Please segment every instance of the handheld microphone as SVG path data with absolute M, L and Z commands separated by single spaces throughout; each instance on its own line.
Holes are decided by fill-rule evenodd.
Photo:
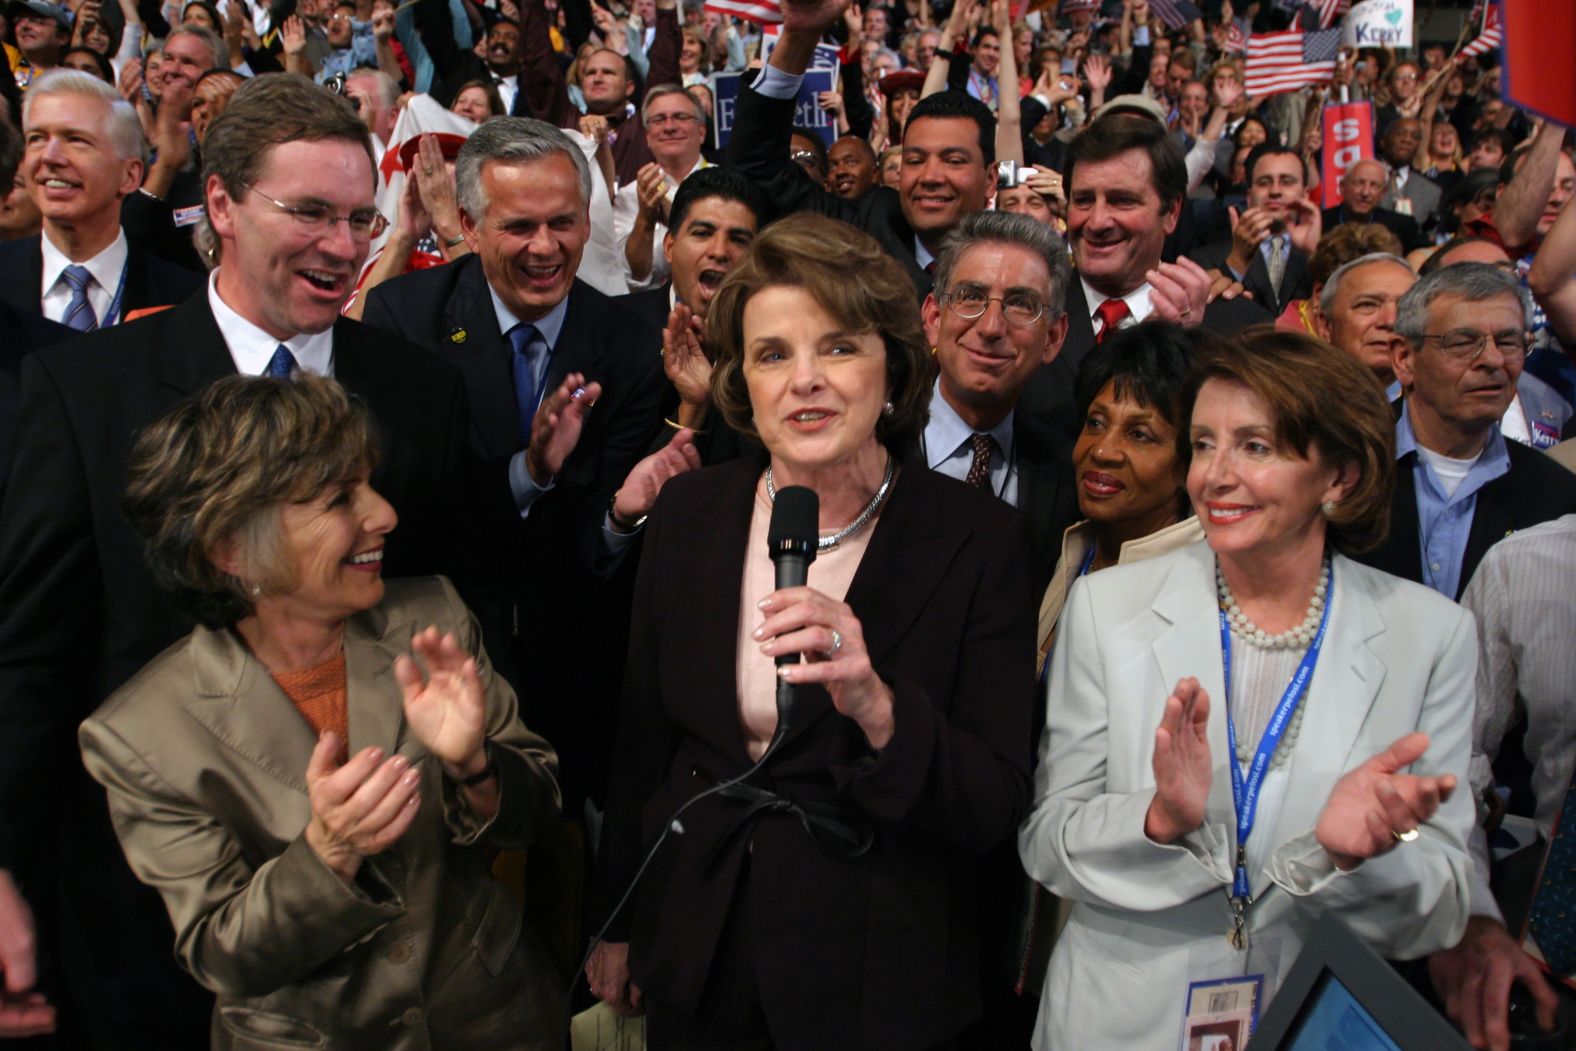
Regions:
M 775 567 L 775 587 L 779 590 L 806 584 L 808 566 L 816 558 L 819 535 L 818 522 L 819 502 L 817 494 L 807 487 L 791 486 L 777 491 L 768 530 L 769 553 Z M 779 678 L 777 692 L 778 723 L 777 732 L 778 738 L 786 731 L 793 704 L 794 691 L 793 685 Z M 800 654 L 781 654 L 774 659 L 778 667 L 801 662 Z

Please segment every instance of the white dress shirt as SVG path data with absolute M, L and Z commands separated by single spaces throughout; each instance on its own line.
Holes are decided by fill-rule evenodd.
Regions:
M 333 376 L 333 350 L 332 327 L 318 333 L 299 333 L 284 340 L 278 339 L 238 313 L 225 302 L 217 290 L 217 281 L 220 270 L 216 269 L 209 277 L 208 296 L 211 309 L 218 327 L 239 373 L 250 376 L 262 375 L 281 342 L 290 350 L 300 368 L 322 376 Z
M 518 75 L 509 75 L 500 77 L 494 82 L 503 105 L 505 114 L 513 114 L 514 104 L 519 88 L 519 80 Z
M 1123 297 L 1128 306 L 1131 315 L 1118 323 L 1118 329 L 1127 328 L 1140 323 L 1148 318 L 1154 310 L 1151 298 L 1151 286 L 1146 282 Z M 1105 295 L 1095 290 L 1084 278 L 1080 277 L 1089 313 L 1089 317 L 1097 338 L 1102 336 L 1101 330 L 1103 323 L 1097 313 L 1098 307 L 1111 297 Z
M 129 253 L 129 245 L 122 229 L 112 244 L 93 257 L 79 264 L 87 269 L 92 276 L 87 289 L 87 298 L 100 328 L 119 322 L 120 317 L 108 318 L 107 313 L 121 284 Z M 63 278 L 63 271 L 74 262 L 53 244 L 46 230 L 41 236 L 42 260 L 41 304 L 43 315 L 51 321 L 62 322 L 72 297 L 72 286 Z M 124 316 L 123 303 L 117 313 Z
M 613 205 L 613 229 L 618 253 L 627 266 L 626 245 L 635 225 L 640 206 L 638 181 L 619 187 Z M 644 279 L 637 279 L 626 273 L 628 291 L 639 291 L 657 287 L 670 278 L 671 265 L 663 250 L 663 241 L 668 231 L 666 224 L 658 223 L 654 229 L 650 271 Z M 668 186 L 665 194 L 670 207 L 678 188 L 670 176 L 666 176 Z M 710 165 L 703 157 L 699 157 L 684 178 Z

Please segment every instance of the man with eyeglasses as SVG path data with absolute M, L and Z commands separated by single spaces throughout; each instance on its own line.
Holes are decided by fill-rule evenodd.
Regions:
M 1404 393 L 1396 429 L 1398 465 L 1388 537 L 1379 547 L 1358 557 L 1368 564 L 1427 586 L 1456 601 L 1490 545 L 1511 532 L 1576 511 L 1576 478 L 1542 453 L 1502 437 L 1499 422 L 1514 399 L 1525 356 L 1530 302 L 1514 276 L 1485 263 L 1463 263 L 1444 267 L 1423 278 L 1401 297 L 1395 329 L 1401 338 L 1394 351 L 1393 367 Z
M 614 202 L 614 234 L 628 268 L 627 281 L 631 292 L 654 287 L 668 280 L 669 264 L 653 249 L 667 234 L 666 219 L 678 186 L 692 173 L 707 166 L 700 153 L 706 135 L 705 112 L 699 100 L 678 84 L 653 85 L 638 117 L 644 125 L 647 143 L 654 160 L 640 168 L 636 181 L 620 187 Z
M 74 749 L 75 728 L 105 697 L 189 628 L 144 567 L 140 545 L 120 509 L 130 449 L 142 428 L 214 380 L 237 373 L 287 377 L 297 368 L 333 376 L 366 402 L 379 426 L 382 456 L 371 481 L 399 511 L 399 528 L 386 542 L 386 575 L 449 573 L 477 601 L 468 560 L 480 546 L 471 535 L 465 443 L 470 424 L 461 376 L 419 348 L 338 316 L 382 220 L 373 207 L 373 164 L 364 129 L 347 102 L 294 75 L 266 75 L 245 84 L 207 134 L 205 160 L 208 214 L 219 245 L 220 265 L 206 286 L 177 307 L 36 353 L 23 363 L 14 468 L 0 517 L 0 796 L 0 867 L 16 874 L 70 983 L 59 1016 L 62 1046 L 165 1051 L 209 1047 L 211 997 L 174 966 L 173 932 L 159 898 L 133 878 L 112 833 L 103 792 L 87 779 Z M 249 763 L 242 741 L 235 759 Z

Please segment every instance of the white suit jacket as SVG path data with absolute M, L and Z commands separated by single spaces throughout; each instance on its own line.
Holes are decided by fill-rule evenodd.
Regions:
M 1037 1049 L 1102 1047 L 1175 1051 L 1188 981 L 1222 975 L 1198 973 L 1198 955 L 1226 945 L 1235 842 L 1213 552 L 1202 542 L 1161 557 L 1092 574 L 1076 583 L 1063 615 L 1049 680 L 1047 728 L 1041 744 L 1035 807 L 1019 833 L 1020 854 L 1029 875 L 1075 906 L 1049 967 L 1034 1044 Z M 1248 873 L 1256 900 L 1248 915 L 1254 945 L 1281 947 L 1269 979 L 1273 990 L 1294 961 L 1310 917 L 1297 903 L 1332 910 L 1386 957 L 1410 958 L 1455 944 L 1464 930 L 1469 902 L 1467 839 L 1474 817 L 1467 780 L 1477 646 L 1472 615 L 1426 588 L 1335 556 L 1329 633 L 1308 691 L 1278 813 L 1260 811 L 1254 837 L 1269 835 L 1265 863 Z M 1337 779 L 1415 729 L 1430 734 L 1431 745 L 1412 773 L 1455 773 L 1460 787 L 1416 839 L 1342 874 L 1333 868 L 1312 833 Z M 1142 831 L 1154 788 L 1151 751 L 1166 699 L 1179 678 L 1196 676 L 1210 695 L 1209 745 L 1217 761 L 1204 826 L 1175 845 L 1156 845 Z

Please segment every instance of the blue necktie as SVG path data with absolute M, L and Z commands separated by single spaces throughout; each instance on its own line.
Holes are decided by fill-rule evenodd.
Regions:
M 92 332 L 98 327 L 98 320 L 92 306 L 87 297 L 87 291 L 94 278 L 85 267 L 78 265 L 69 265 L 62 272 L 62 278 L 71 288 L 71 297 L 62 320 L 64 325 L 81 332 Z
M 508 337 L 512 346 L 512 368 L 519 421 L 519 439 L 521 448 L 528 447 L 530 440 L 532 422 L 539 402 L 539 392 L 535 376 L 535 366 L 544 344 L 536 327 L 528 323 L 520 323 L 508 332 Z
M 273 378 L 289 379 L 298 365 L 297 361 L 289 349 L 283 343 L 279 344 L 264 370 L 263 375 Z

